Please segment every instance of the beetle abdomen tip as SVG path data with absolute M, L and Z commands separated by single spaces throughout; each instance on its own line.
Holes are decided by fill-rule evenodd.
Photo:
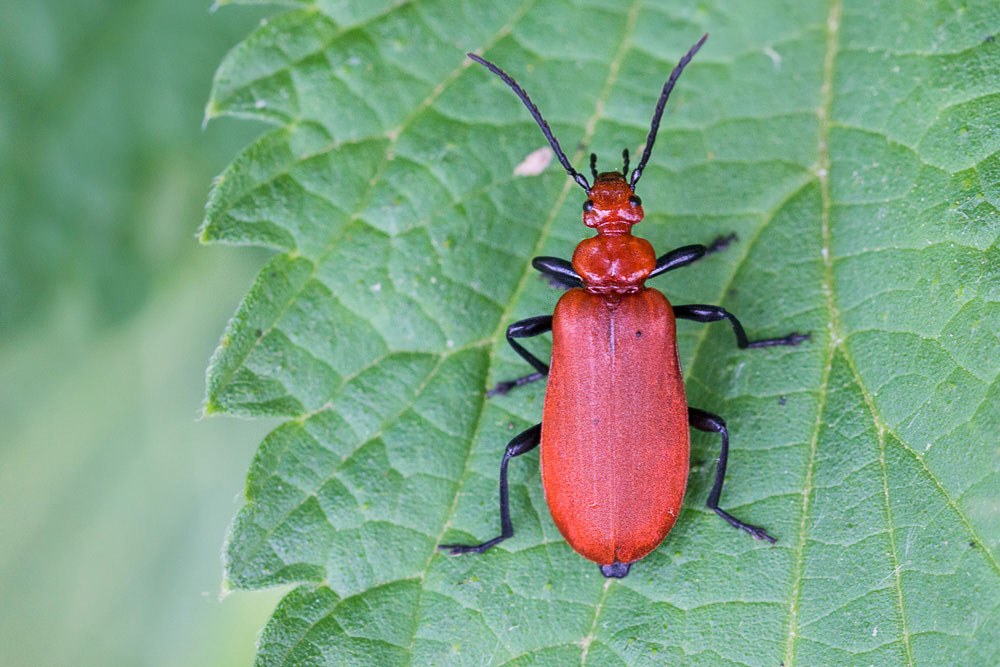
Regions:
M 607 578 L 623 578 L 628 575 L 632 563 L 621 563 L 616 561 L 610 565 L 600 565 L 599 568 L 602 574 Z

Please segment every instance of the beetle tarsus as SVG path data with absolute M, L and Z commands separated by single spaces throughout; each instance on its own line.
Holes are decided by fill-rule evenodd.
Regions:
M 731 233 L 727 235 L 721 235 L 715 239 L 706 247 L 705 252 L 706 255 L 715 253 L 726 249 L 733 242 L 738 241 L 738 237 L 736 233 Z
M 470 553 L 483 553 L 497 544 L 508 538 L 502 535 L 485 542 L 477 545 L 449 544 L 438 545 L 438 550 L 447 550 L 451 556 L 460 555 Z
M 811 333 L 801 334 L 797 332 L 793 332 L 783 337 L 753 341 L 748 341 L 746 348 L 756 348 L 774 346 L 796 346 L 801 343 L 806 341 L 811 340 Z
M 713 510 L 735 528 L 740 529 L 748 533 L 757 540 L 766 541 L 772 544 L 776 543 L 777 539 L 772 537 L 762 528 L 754 525 L 743 523 L 725 511 L 718 507 L 714 507 Z

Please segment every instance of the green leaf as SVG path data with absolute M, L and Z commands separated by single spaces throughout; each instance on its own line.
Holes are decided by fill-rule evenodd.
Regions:
M 1000 658 L 1000 448 L 1000 214 L 1000 48 L 992 37 L 1000 22 L 993 5 L 896 2 L 710 2 L 688 9 L 663 1 L 577 5 L 553 0 L 442 1 L 317 3 L 277 16 L 234 49 L 219 69 L 208 114 L 259 117 L 277 124 L 227 168 L 212 193 L 201 238 L 276 249 L 233 320 L 209 368 L 208 411 L 288 419 L 263 441 L 224 552 L 229 586 L 252 589 L 296 582 L 260 638 L 259 664 L 953 664 L 996 664 Z M 734 247 L 653 283 L 675 303 L 721 303 L 759 337 L 811 330 L 812 342 L 794 349 L 738 350 L 727 327 L 681 323 L 679 337 L 690 403 L 725 416 L 734 441 L 723 505 L 779 537 L 775 547 L 753 541 L 703 508 L 719 446 L 716 438 L 694 435 L 689 490 L 677 527 L 625 580 L 606 580 L 561 539 L 546 510 L 534 452 L 511 466 L 514 537 L 483 556 L 447 557 L 434 549 L 442 541 L 482 540 L 497 534 L 497 469 L 506 440 L 540 418 L 544 386 L 530 385 L 502 398 L 485 399 L 485 387 L 528 371 L 502 339 L 514 319 L 551 312 L 558 295 L 529 267 L 532 255 L 569 256 L 581 237 L 580 194 L 556 163 L 538 176 L 516 176 L 513 170 L 545 141 L 511 90 L 462 55 L 472 49 L 499 63 L 525 86 L 579 166 L 593 149 L 604 166 L 617 165 L 622 146 L 640 150 L 662 81 L 684 51 L 706 30 L 713 36 L 679 82 L 641 188 L 648 219 L 637 229 L 660 251 L 736 231 Z
M 263 10 L 249 10 L 227 22 L 205 20 L 205 0 L 173 0 L 123 4 L 105 2 L 65 3 L 60 0 L 41 0 L 28 3 L 6 3 L 0 13 L 0 170 L 0 328 L 6 348 L 15 334 L 43 324 L 64 301 L 87 311 L 86 321 L 72 324 L 74 330 L 123 325 L 189 260 L 193 247 L 187 222 L 200 214 L 207 180 L 239 147 L 259 132 L 259 123 L 241 123 L 206 134 L 195 123 L 214 63 Z

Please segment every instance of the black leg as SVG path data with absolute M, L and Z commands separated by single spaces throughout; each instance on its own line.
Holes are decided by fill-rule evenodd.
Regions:
M 668 252 L 657 259 L 655 268 L 646 279 L 652 278 L 666 272 L 689 265 L 705 256 L 725 249 L 731 243 L 737 239 L 735 232 L 728 235 L 717 237 L 710 245 L 706 246 L 699 244 L 685 246 Z
M 723 419 L 714 414 L 694 408 L 689 408 L 689 422 L 692 427 L 702 431 L 717 433 L 721 434 L 722 442 L 714 483 L 706 503 L 706 505 L 733 526 L 747 532 L 758 540 L 766 540 L 772 543 L 776 542 L 775 538 L 769 536 L 763 528 L 741 522 L 718 506 L 726 472 L 728 458 L 729 440 L 727 428 Z
M 576 287 L 583 287 L 583 281 L 573 268 L 571 262 L 555 257 L 542 256 L 532 259 L 532 266 L 546 277 L 551 285 L 558 288 L 569 289 Z
M 532 450 L 540 443 L 541 424 L 537 424 L 514 437 L 507 446 L 500 466 L 499 483 L 499 497 L 501 528 L 501 535 L 477 545 L 450 544 L 438 545 L 439 549 L 448 550 L 452 556 L 467 553 L 482 553 L 504 540 L 513 536 L 513 529 L 510 517 L 507 475 L 508 462 L 512 458 Z
M 499 382 L 491 389 L 487 391 L 486 396 L 490 397 L 507 394 L 511 389 L 543 379 L 546 375 L 536 372 L 508 381 L 503 381 Z
M 740 349 L 755 348 L 773 346 L 795 346 L 804 341 L 810 340 L 811 335 L 794 332 L 779 338 L 749 341 L 743 327 L 736 317 L 721 307 L 708 305 L 692 305 L 673 306 L 674 316 L 679 319 L 686 319 L 704 323 L 708 323 L 728 319 L 732 326 Z
M 512 348 L 526 361 L 535 368 L 536 372 L 510 381 L 500 382 L 492 389 L 487 392 L 487 396 L 504 395 L 514 387 L 536 381 L 546 376 L 550 367 L 513 339 L 537 336 L 552 329 L 552 316 L 548 315 L 530 318 L 513 323 L 508 327 L 506 337 Z
M 675 249 L 659 257 L 656 262 L 656 266 L 646 279 L 650 279 L 668 271 L 688 265 L 705 256 L 707 250 L 705 246 L 698 244 L 694 244 Z

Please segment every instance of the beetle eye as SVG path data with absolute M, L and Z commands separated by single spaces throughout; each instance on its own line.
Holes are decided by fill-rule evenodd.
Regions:
M 594 202 L 589 199 L 584 202 L 583 207 L 583 211 L 586 212 L 590 212 L 594 207 Z
M 637 196 L 633 195 L 629 197 L 629 201 L 630 205 L 634 207 L 637 206 L 641 206 L 642 202 L 640 198 Z

